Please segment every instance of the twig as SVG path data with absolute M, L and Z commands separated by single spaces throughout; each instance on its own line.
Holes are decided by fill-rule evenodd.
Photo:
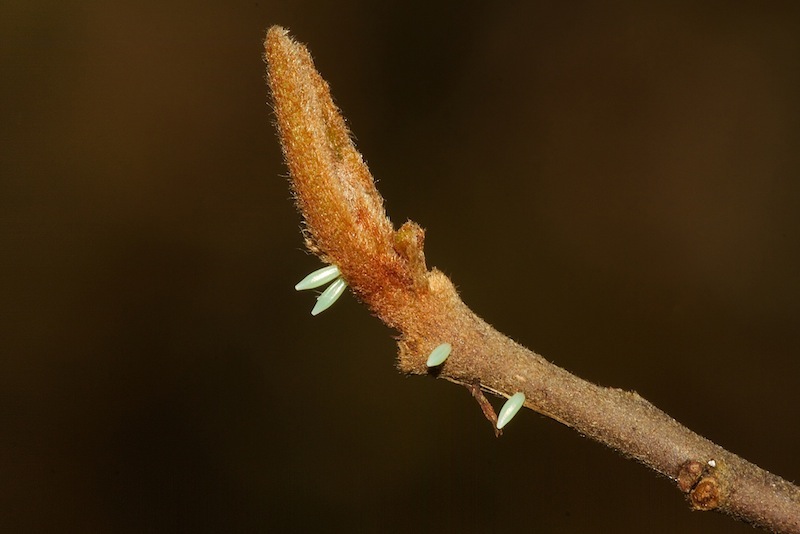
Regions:
M 492 424 L 496 437 L 500 437 L 502 434 L 502 429 L 498 428 L 497 424 L 498 418 L 493 407 L 484 395 L 479 381 L 477 380 L 467 386 L 470 392 L 479 405 L 486 419 Z
M 436 269 L 427 270 L 423 250 L 424 230 L 409 220 L 396 231 L 384 212 L 383 201 L 364 162 L 354 146 L 339 110 L 333 104 L 327 83 L 320 77 L 306 48 L 292 40 L 283 28 L 271 27 L 265 42 L 268 75 L 281 143 L 291 175 L 294 196 L 305 223 L 304 233 L 307 247 L 324 261 L 336 265 L 358 298 L 387 325 L 400 333 L 398 368 L 406 374 L 427 374 L 426 357 L 435 346 L 445 340 L 454 347 L 437 376 L 465 386 L 474 392 L 475 384 L 502 397 L 523 391 L 527 407 L 563 423 L 672 479 L 694 510 L 717 510 L 771 531 L 800 533 L 800 488 L 748 462 L 682 426 L 634 392 L 597 386 L 573 375 L 499 333 L 464 305 L 450 280 Z

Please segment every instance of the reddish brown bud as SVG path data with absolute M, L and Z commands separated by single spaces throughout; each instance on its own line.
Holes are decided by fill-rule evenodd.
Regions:
M 691 490 L 700 478 L 703 472 L 704 466 L 699 461 L 691 460 L 684 463 L 681 467 L 677 477 L 677 483 L 679 488 L 682 492 L 687 493 Z
M 694 509 L 699 510 L 706 511 L 714 509 L 719 505 L 721 499 L 719 483 L 715 477 L 711 476 L 707 476 L 700 480 L 690 494 L 690 501 Z

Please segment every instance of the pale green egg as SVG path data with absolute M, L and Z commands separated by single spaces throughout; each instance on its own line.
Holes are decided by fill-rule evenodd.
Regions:
M 335 265 L 330 265 L 319 269 L 306 276 L 303 280 L 296 284 L 295 289 L 299 291 L 317 288 L 335 279 L 340 276 L 339 268 Z
M 498 417 L 497 428 L 501 429 L 506 426 L 522 407 L 526 398 L 524 394 L 520 392 L 517 392 L 507 400 L 501 409 Z
M 342 294 L 347 287 L 347 283 L 342 278 L 338 278 L 317 297 L 317 302 L 312 310 L 311 314 L 315 316 L 324 311 L 334 304 Z
M 428 358 L 426 363 L 428 367 L 435 367 L 441 365 L 447 359 L 451 352 L 452 348 L 451 344 L 447 343 L 443 343 L 434 348 L 430 354 Z

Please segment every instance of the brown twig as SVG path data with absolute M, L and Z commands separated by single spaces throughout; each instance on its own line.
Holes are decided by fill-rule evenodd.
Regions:
M 396 231 L 384 212 L 383 201 L 364 162 L 354 146 L 339 110 L 333 104 L 327 83 L 319 75 L 306 48 L 292 40 L 283 28 L 271 27 L 265 42 L 268 75 L 281 143 L 291 175 L 294 197 L 305 222 L 304 234 L 308 248 L 326 262 L 337 265 L 357 297 L 388 326 L 400 332 L 398 368 L 408 374 L 427 374 L 426 357 L 435 346 L 446 340 L 454 349 L 437 376 L 471 388 L 476 384 L 505 398 L 520 390 L 527 396 L 525 406 L 563 423 L 672 479 L 695 510 L 717 510 L 771 531 L 800 533 L 800 488 L 748 462 L 692 432 L 634 392 L 597 386 L 573 375 L 499 333 L 464 305 L 450 280 L 436 269 L 427 270 L 423 250 L 424 230 L 410 220 Z
M 493 407 L 483 393 L 479 380 L 476 380 L 467 386 L 473 397 L 479 405 L 486 419 L 492 424 L 496 437 L 500 437 L 502 434 L 502 429 L 497 427 L 498 418 Z

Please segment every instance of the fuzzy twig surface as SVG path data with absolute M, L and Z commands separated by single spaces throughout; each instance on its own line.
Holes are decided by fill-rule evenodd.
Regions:
M 384 323 L 399 333 L 399 369 L 406 374 L 430 374 L 425 361 L 432 348 L 447 341 L 454 349 L 436 376 L 468 387 L 480 402 L 480 389 L 506 397 L 522 391 L 526 396 L 525 406 L 558 421 L 673 480 L 694 510 L 717 510 L 775 532 L 800 533 L 800 489 L 687 429 L 636 393 L 596 385 L 579 378 L 509 339 L 478 317 L 462 302 L 450 280 L 438 270 L 427 268 L 423 250 L 424 230 L 410 220 L 396 230 L 386 215 L 371 174 L 354 145 L 341 114 L 332 101 L 328 85 L 317 72 L 306 48 L 293 40 L 285 29 L 275 26 L 268 31 L 265 46 L 269 81 L 281 144 L 290 173 L 294 197 L 304 220 L 306 246 L 324 261 L 336 265 L 358 298 Z

